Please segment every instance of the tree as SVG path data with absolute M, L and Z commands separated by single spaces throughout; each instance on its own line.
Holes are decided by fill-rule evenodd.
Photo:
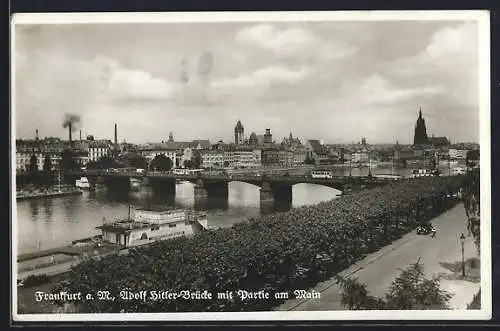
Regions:
M 48 187 L 52 185 L 52 164 L 51 159 L 49 154 L 47 154 L 44 159 L 43 170 L 43 174 L 45 185 Z
M 157 154 L 151 162 L 150 166 L 150 170 L 157 171 L 168 171 L 172 168 L 173 164 L 172 160 L 163 154 Z
M 37 163 L 38 161 L 37 156 L 34 154 L 32 154 L 31 158 L 30 156 L 29 171 L 30 175 L 35 176 L 39 171 Z
M 360 283 L 356 278 L 343 278 L 339 276 L 337 278 L 342 290 L 341 296 L 341 303 L 347 308 L 351 310 L 380 310 L 384 309 L 393 310 L 429 310 L 448 309 L 448 303 L 452 296 L 450 293 L 441 289 L 438 277 L 428 278 L 424 277 L 423 266 L 418 262 L 411 265 L 401 272 L 401 273 L 392 283 L 384 298 L 380 298 L 369 295 L 365 284 Z
M 186 168 L 193 169 L 194 167 L 194 162 L 191 160 L 185 160 L 183 166 Z
M 147 160 L 142 156 L 138 154 L 130 152 L 126 152 L 120 159 L 120 161 L 124 163 L 127 167 L 138 168 L 143 169 L 147 168 Z
M 40 173 L 38 167 L 38 159 L 36 155 L 37 154 L 32 154 L 31 158 L 30 156 L 29 170 L 29 174 L 32 184 L 37 185 L 41 184 L 40 183 Z
M 201 168 L 202 160 L 201 155 L 198 151 L 193 157 L 192 159 L 193 163 L 193 168 L 197 168 L 195 169 Z
M 463 202 L 466 214 L 468 220 L 467 227 L 469 234 L 473 236 L 476 247 L 478 254 L 480 254 L 480 176 L 479 169 L 473 169 L 470 171 L 468 171 L 462 182 L 462 188 Z
M 478 163 L 480 156 L 479 150 L 471 150 L 466 153 L 466 165 L 468 168 L 472 168 L 474 165 Z
M 304 163 L 310 165 L 316 164 L 315 163 L 315 161 L 309 156 L 311 155 L 307 155 L 305 160 Z
M 69 149 L 66 149 L 62 151 L 61 156 L 61 161 L 60 166 L 62 171 L 73 170 L 78 168 L 78 163 L 76 160 L 76 156 L 74 152 Z
M 90 169 L 103 169 L 116 168 L 120 167 L 120 163 L 118 162 L 113 158 L 109 156 L 103 156 L 103 157 L 96 161 L 92 161 L 87 164 L 87 168 Z

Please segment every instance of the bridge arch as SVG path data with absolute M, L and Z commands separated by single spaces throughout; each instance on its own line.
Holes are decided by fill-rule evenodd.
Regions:
M 235 184 L 239 183 L 249 185 L 258 189 L 262 186 L 259 183 L 247 181 L 237 180 L 232 180 L 227 183 L 229 184 Z

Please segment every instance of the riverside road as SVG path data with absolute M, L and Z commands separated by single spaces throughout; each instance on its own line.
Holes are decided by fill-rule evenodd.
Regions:
M 450 272 L 439 263 L 455 263 L 461 261 L 461 248 L 459 239 L 461 232 L 467 236 L 465 211 L 463 205 L 459 204 L 431 221 L 437 228 L 437 235 L 433 238 L 427 235 L 418 235 L 413 231 L 391 244 L 359 261 L 339 274 L 343 276 L 354 277 L 367 285 L 367 289 L 371 295 L 383 297 L 394 279 L 400 274 L 401 270 L 420 259 L 427 276 L 445 274 Z M 313 290 L 321 292 L 321 299 L 299 300 L 289 300 L 275 310 L 317 311 L 338 310 L 346 310 L 341 304 L 341 290 L 333 278 L 315 286 Z M 460 280 L 446 280 L 441 280 L 442 288 L 454 294 L 450 302 L 452 308 L 465 309 L 479 288 L 479 284 Z M 477 253 L 472 237 L 467 237 L 465 244 L 465 259 L 477 257 Z M 460 294 L 455 296 L 455 291 Z

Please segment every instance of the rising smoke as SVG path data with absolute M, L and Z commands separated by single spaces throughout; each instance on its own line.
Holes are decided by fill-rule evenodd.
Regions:
M 63 128 L 67 128 L 70 127 L 72 131 L 75 131 L 79 125 L 81 120 L 80 116 L 76 114 L 65 114 L 64 120 L 63 123 Z

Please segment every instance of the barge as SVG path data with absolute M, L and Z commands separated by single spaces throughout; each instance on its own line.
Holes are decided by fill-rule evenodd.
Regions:
M 208 222 L 206 213 L 194 211 L 186 209 L 168 208 L 136 208 L 129 212 L 129 217 L 126 219 L 104 224 L 96 228 L 102 231 L 102 240 L 107 243 L 115 244 L 127 247 L 147 244 L 156 241 L 169 239 L 177 237 L 194 235 L 195 234 L 208 229 Z
M 82 191 L 78 189 L 72 188 L 67 189 L 51 190 L 41 191 L 43 190 L 27 192 L 19 191 L 16 192 L 16 200 L 22 200 L 42 198 L 47 198 L 60 197 L 74 195 L 81 195 Z

